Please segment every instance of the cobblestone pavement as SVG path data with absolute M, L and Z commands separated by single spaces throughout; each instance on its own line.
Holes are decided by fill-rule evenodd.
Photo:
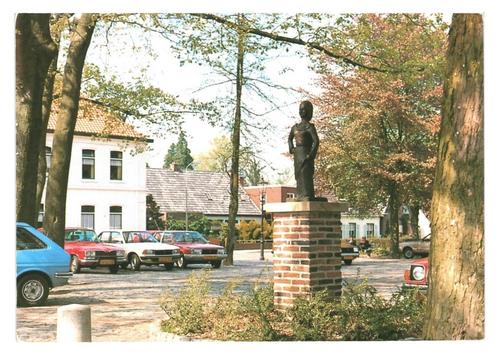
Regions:
M 118 274 L 109 274 L 106 269 L 96 270 L 83 269 L 81 273 L 71 278 L 69 284 L 52 290 L 46 306 L 29 308 L 17 308 L 16 313 L 17 324 L 16 329 L 17 339 L 22 342 L 41 341 L 56 341 L 57 307 L 69 304 L 81 304 L 91 306 L 92 318 L 92 341 L 145 341 L 150 340 L 149 328 L 164 316 L 159 304 L 160 297 L 165 291 L 176 292 L 183 287 L 190 273 L 200 271 L 206 267 L 210 269 L 211 293 L 217 293 L 230 281 L 238 281 L 240 289 L 249 289 L 254 283 L 270 281 L 272 277 L 271 253 L 266 252 L 264 261 L 259 261 L 259 251 L 250 251 L 234 251 L 235 266 L 223 266 L 219 269 L 212 269 L 206 265 L 189 266 L 185 271 L 175 268 L 171 271 L 166 271 L 160 267 L 142 267 L 141 271 L 120 270 Z M 403 270 L 410 265 L 411 260 L 399 260 L 360 258 L 355 260 L 351 266 L 342 266 L 343 277 L 346 281 L 356 277 L 366 278 L 383 294 L 389 294 L 396 290 L 402 283 Z

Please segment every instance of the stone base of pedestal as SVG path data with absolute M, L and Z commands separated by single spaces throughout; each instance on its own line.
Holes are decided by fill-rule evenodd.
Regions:
M 319 291 L 326 290 L 330 298 L 340 297 L 342 280 L 341 273 L 341 228 L 340 213 L 348 208 L 344 203 L 311 202 L 294 202 L 267 204 L 266 211 L 272 213 L 274 221 L 273 238 L 274 302 L 276 307 L 281 309 L 291 307 L 297 298 L 310 296 Z

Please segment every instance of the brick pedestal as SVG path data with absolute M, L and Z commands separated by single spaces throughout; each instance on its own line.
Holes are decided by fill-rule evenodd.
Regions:
M 340 246 L 341 230 L 340 212 L 347 210 L 347 205 L 342 203 L 312 202 L 293 202 L 266 204 L 266 211 L 273 213 L 274 222 L 273 239 L 274 301 L 277 308 L 287 308 L 292 306 L 295 299 L 301 296 L 308 296 L 322 290 L 327 290 L 330 298 L 340 296 L 342 279 L 341 274 L 341 250 Z

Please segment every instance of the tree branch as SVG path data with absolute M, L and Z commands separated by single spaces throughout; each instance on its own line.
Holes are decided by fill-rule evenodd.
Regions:
M 248 33 L 271 39 L 275 41 L 290 43 L 314 49 L 330 57 L 350 65 L 378 72 L 387 73 L 397 73 L 402 72 L 398 69 L 373 67 L 353 60 L 344 56 L 335 53 L 329 50 L 320 44 L 315 42 L 308 42 L 298 38 L 294 38 L 280 35 L 253 28 L 244 28 L 243 30 Z M 228 27 L 235 29 L 240 29 L 239 25 L 222 17 L 213 14 L 203 13 L 190 13 L 189 15 L 209 20 L 215 21 Z

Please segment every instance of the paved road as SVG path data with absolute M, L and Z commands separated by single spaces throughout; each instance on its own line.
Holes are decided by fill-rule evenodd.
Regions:
M 17 308 L 17 341 L 56 341 L 56 327 L 57 307 L 74 303 L 88 305 L 92 307 L 92 341 L 146 341 L 149 337 L 149 327 L 162 318 L 164 314 L 159 305 L 160 296 L 166 291 L 176 292 L 183 287 L 190 273 L 201 271 L 207 265 L 196 265 L 183 270 L 176 268 L 170 272 L 158 267 L 143 267 L 140 272 L 122 271 L 113 276 L 105 270 L 85 270 L 71 278 L 69 285 L 57 288 L 51 292 L 46 306 L 31 308 Z M 271 253 L 265 253 L 266 261 L 259 261 L 259 251 L 235 251 L 235 266 L 227 267 L 223 266 L 219 269 L 210 269 L 211 293 L 217 293 L 230 281 L 237 280 L 241 289 L 247 289 L 257 282 L 271 281 L 272 275 Z M 402 271 L 410 265 L 410 260 L 400 260 L 360 258 L 355 260 L 351 266 L 342 266 L 343 277 L 346 281 L 356 277 L 367 278 L 383 295 L 391 294 L 402 282 Z

